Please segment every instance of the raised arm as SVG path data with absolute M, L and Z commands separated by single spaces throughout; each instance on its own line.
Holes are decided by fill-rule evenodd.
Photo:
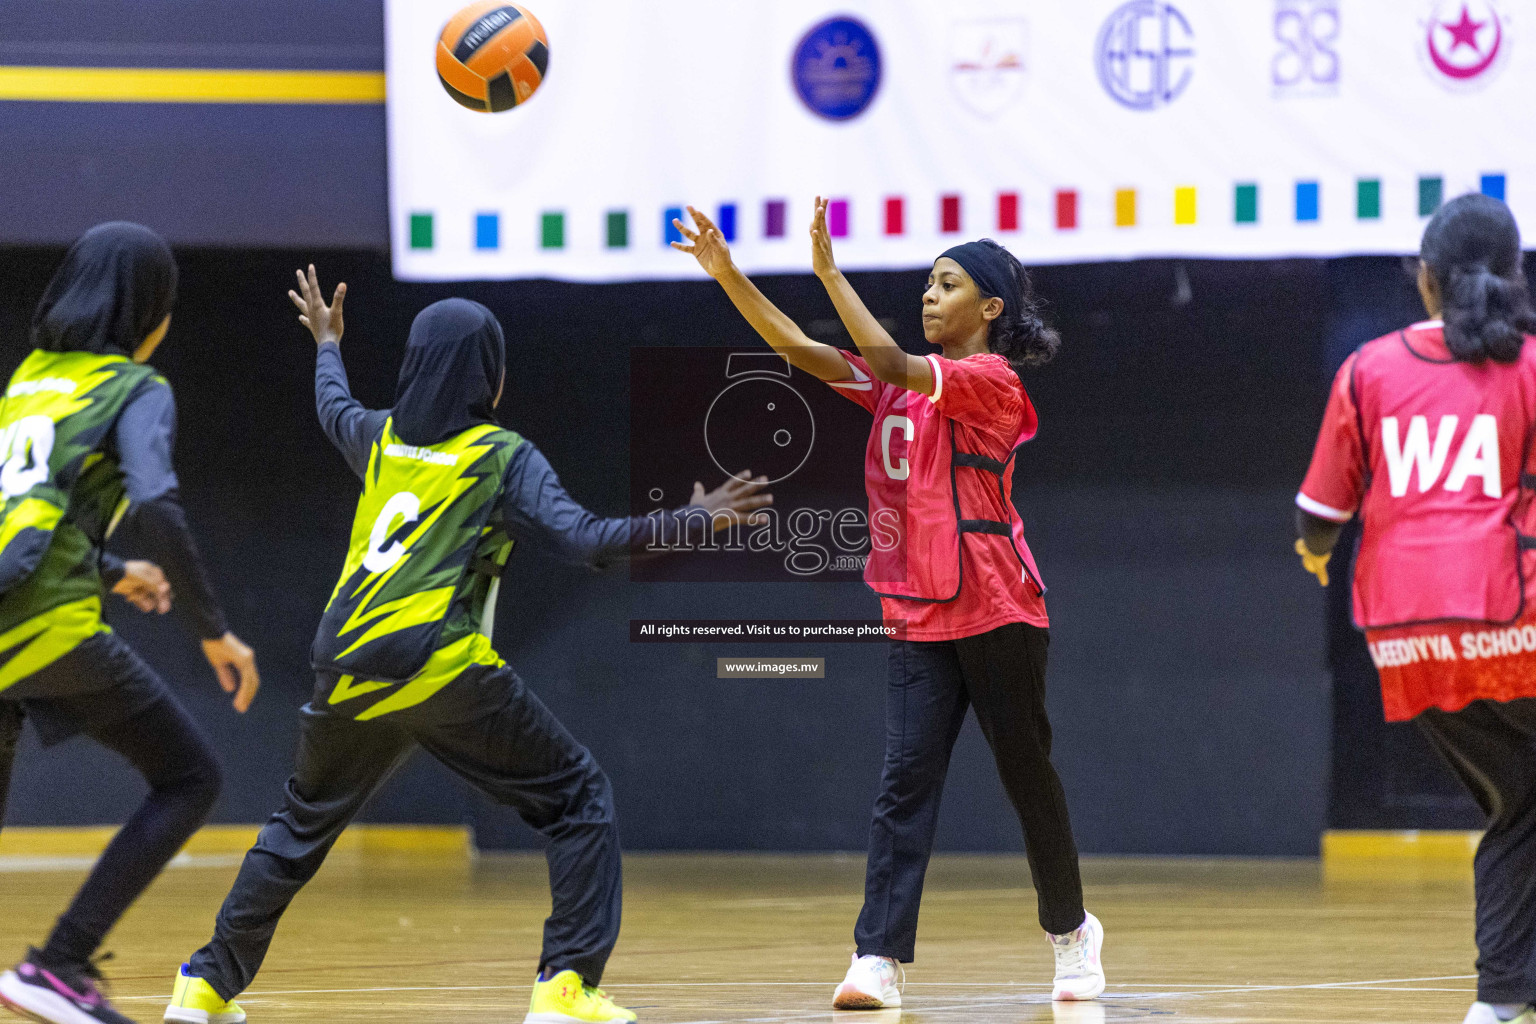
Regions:
M 841 320 L 877 379 L 901 388 L 931 395 L 934 389 L 932 367 L 927 359 L 907 353 L 899 347 L 871 313 L 835 264 L 826 220 L 827 200 L 818 196 L 815 201 L 815 211 L 811 228 L 813 269 L 830 296 Z
M 360 477 L 366 472 L 369 449 L 388 413 L 367 411 L 351 394 L 339 346 L 344 329 L 343 304 L 346 292 L 345 282 L 337 285 L 331 305 L 326 306 L 319 286 L 315 268 L 311 263 L 307 271 L 297 271 L 299 291 L 290 290 L 288 295 L 300 312 L 299 320 L 311 333 L 316 343 L 315 397 L 317 414 L 322 430 L 343 455 L 351 469 Z
M 761 292 L 733 263 L 723 235 L 706 215 L 690 206 L 686 208 L 697 230 L 674 219 L 673 224 L 685 237 L 687 243 L 673 242 L 673 247 L 696 258 L 705 271 L 719 283 L 738 310 L 766 342 L 794 366 L 826 381 L 849 380 L 853 375 L 850 365 L 836 347 L 813 341 L 787 316 L 767 299 Z

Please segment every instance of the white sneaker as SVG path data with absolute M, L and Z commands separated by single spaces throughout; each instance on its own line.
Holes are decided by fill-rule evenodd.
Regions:
M 1077 930 L 1066 934 L 1049 936 L 1055 955 L 1056 970 L 1052 996 L 1053 1000 L 1091 1000 L 1100 995 L 1105 989 L 1105 976 L 1100 957 L 1103 941 L 1103 928 L 1098 919 L 1090 913 L 1085 913 L 1084 922 Z
M 1509 1011 L 1511 1007 L 1493 1005 L 1483 1002 L 1474 1002 L 1464 1020 L 1464 1024 L 1536 1024 L 1536 1010 L 1528 1005 L 1511 1017 L 1500 1017 L 1500 1011 Z
M 904 982 L 904 971 L 894 959 L 870 955 L 862 957 L 855 955 L 843 982 L 834 990 L 833 1009 L 879 1009 L 901 1006 L 901 995 L 898 978 Z

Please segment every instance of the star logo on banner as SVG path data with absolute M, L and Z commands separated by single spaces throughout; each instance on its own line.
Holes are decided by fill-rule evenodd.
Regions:
M 1460 19 L 1455 23 L 1442 22 L 1440 26 L 1449 31 L 1452 39 L 1451 52 L 1464 45 L 1471 47 L 1480 57 L 1483 53 L 1477 44 L 1477 32 L 1489 23 L 1477 21 L 1472 18 L 1467 5 L 1462 4 Z
M 1505 55 L 1508 49 L 1508 20 L 1495 5 L 1495 0 L 1434 0 L 1424 27 L 1424 47 L 1421 52 L 1443 83 L 1450 85 L 1479 84 Z

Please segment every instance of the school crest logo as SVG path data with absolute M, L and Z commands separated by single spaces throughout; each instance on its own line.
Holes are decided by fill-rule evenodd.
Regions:
M 1510 20 L 1493 0 L 1435 0 L 1430 5 L 1428 15 L 1421 23 L 1420 55 L 1433 77 L 1448 88 L 1480 87 L 1491 81 L 1506 63 L 1510 44 Z
M 1021 95 L 1026 85 L 1028 29 L 1027 21 L 1019 18 L 994 18 L 955 22 L 950 29 L 950 85 L 956 96 L 964 106 L 982 117 L 993 118 L 1013 104 Z

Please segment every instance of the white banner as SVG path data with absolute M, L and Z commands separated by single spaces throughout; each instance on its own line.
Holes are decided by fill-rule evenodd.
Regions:
M 956 240 L 993 236 L 1029 263 L 1156 257 L 1273 257 L 1415 252 L 1426 217 L 1444 200 L 1473 189 L 1505 197 L 1528 228 L 1536 223 L 1536 139 L 1525 114 L 1536 91 L 1536 0 L 839 0 L 527 0 L 549 35 L 548 76 L 534 97 L 506 113 L 482 114 L 459 107 L 438 83 L 433 59 L 438 34 L 460 0 L 386 0 L 391 226 L 396 277 L 411 280 L 546 278 L 593 281 L 696 276 L 692 260 L 667 248 L 669 213 L 690 202 L 722 220 L 739 265 L 750 272 L 807 272 L 812 196 L 829 195 L 838 262 L 847 269 L 918 268 Z

